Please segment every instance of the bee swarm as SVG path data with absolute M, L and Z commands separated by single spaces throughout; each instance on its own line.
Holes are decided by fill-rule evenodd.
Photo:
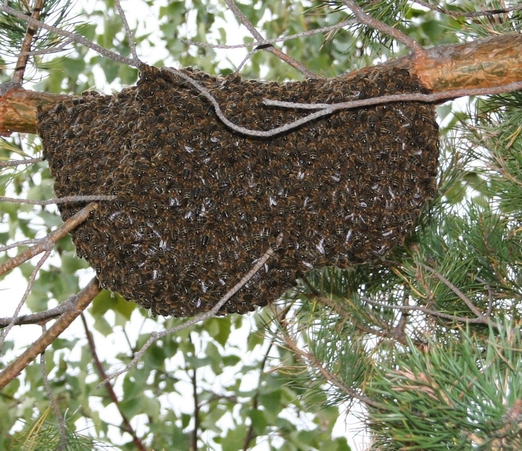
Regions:
M 427 200 L 435 194 L 438 153 L 438 130 L 433 106 L 417 102 L 403 102 L 337 112 L 271 138 L 253 138 L 233 132 L 218 119 L 210 102 L 188 83 L 167 70 L 145 67 L 136 86 L 109 97 L 91 93 L 58 104 L 40 114 L 39 131 L 55 182 L 57 196 L 101 194 L 118 196 L 114 201 L 100 202 L 97 210 L 72 233 L 78 256 L 86 258 L 96 271 L 101 286 L 117 292 L 160 315 L 189 316 L 208 310 L 249 271 L 271 245 L 276 253 L 220 311 L 244 313 L 278 298 L 305 271 L 326 266 L 344 267 L 377 259 L 393 247 L 402 244 Z M 263 98 L 308 103 L 334 103 L 399 93 L 428 92 L 407 70 L 378 68 L 326 80 L 315 79 L 284 83 L 244 80 L 235 74 L 220 79 L 190 68 L 182 71 L 208 89 L 232 122 L 251 129 L 269 130 L 309 114 L 300 110 L 263 106 Z M 64 221 L 83 207 L 84 202 L 60 206 Z M 276 246 L 276 238 L 282 233 L 282 243 Z

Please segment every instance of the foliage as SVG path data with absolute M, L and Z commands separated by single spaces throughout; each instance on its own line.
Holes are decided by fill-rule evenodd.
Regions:
M 519 449 L 522 400 L 520 363 L 521 229 L 522 182 L 521 95 L 517 92 L 467 103 L 466 107 L 439 106 L 441 128 L 441 164 L 439 193 L 404 246 L 389 253 L 383 261 L 346 270 L 328 268 L 308 273 L 279 302 L 251 315 L 212 318 L 155 342 L 145 353 L 140 364 L 110 384 L 115 389 L 97 385 L 110 373 L 129 363 L 154 330 L 178 326 L 182 320 L 155 318 L 117 295 L 102 291 L 79 320 L 45 351 L 45 365 L 35 362 L 0 392 L 0 450 L 58 449 L 60 424 L 66 424 L 67 449 L 208 449 L 349 450 L 348 438 L 334 426 L 343 422 L 346 408 L 357 406 L 372 438 L 371 449 L 380 450 L 482 450 Z M 158 66 L 197 66 L 208 73 L 227 74 L 234 70 L 248 51 L 192 46 L 183 40 L 216 43 L 254 42 L 250 34 L 238 35 L 231 12 L 216 0 L 155 2 L 150 0 L 140 3 L 130 25 L 142 60 Z M 520 30 L 521 10 L 477 17 L 466 12 L 514 7 L 516 2 L 431 2 L 432 9 L 415 2 L 360 2 L 372 16 L 401 30 L 424 46 L 454 43 L 494 34 Z M 366 26 L 356 25 L 286 41 L 276 45 L 312 71 L 329 77 L 408 52 L 401 44 Z M 36 90 L 77 94 L 93 87 L 107 92 L 136 82 L 136 69 L 100 56 L 72 41 L 63 53 L 32 56 L 29 77 Z M 275 2 L 243 2 L 238 6 L 267 40 L 332 25 L 351 17 L 343 1 Z M 71 29 L 104 47 L 127 57 L 132 51 L 114 1 L 96 2 L 89 11 L 70 8 L 69 2 L 46 1 L 43 21 Z M 83 287 L 89 271 L 86 262 L 76 258 L 70 238 L 60 239 L 51 258 L 38 273 L 23 312 L 38 312 L 56 306 Z M 62 222 L 55 207 L 0 203 L 0 241 L 5 244 L 46 235 Z M 0 167 L 0 194 L 37 199 L 52 199 L 52 180 L 45 161 L 22 167 Z M 267 52 L 255 51 L 240 70 L 243 77 L 281 80 L 302 78 L 303 74 Z M 0 52 L 0 81 L 7 81 L 26 31 L 21 22 L 1 13 L 0 38 L 6 44 Z M 16 137 L 0 141 L 0 160 L 40 156 L 40 142 L 34 137 Z M 33 339 L 29 339 L 24 333 L 6 337 L 0 369 L 4 369 Z M 63 41 L 50 32 L 40 34 L 33 49 L 54 49 Z M 5 291 L 3 312 L 10 316 L 18 301 L 11 291 Z M 36 259 L 19 267 L 17 275 L 28 280 L 35 269 Z M 19 282 L 6 278 L 1 287 L 5 290 Z M 25 2 L 8 2 L 23 11 Z M 47 375 L 52 396 L 43 386 Z M 0 265 L 12 253 L 0 254 Z M 145 27 L 153 19 L 157 27 Z

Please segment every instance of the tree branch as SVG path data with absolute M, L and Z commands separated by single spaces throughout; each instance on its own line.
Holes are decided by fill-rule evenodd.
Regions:
M 16 377 L 40 354 L 75 320 L 91 302 L 100 290 L 97 279 L 93 278 L 86 287 L 77 294 L 74 306 L 69 310 L 63 313 L 59 319 L 43 334 L 22 354 L 13 362 L 8 365 L 0 374 L 0 390 Z
M 13 76 L 12 81 L 19 84 L 22 84 L 25 71 L 28 59 L 28 52 L 30 52 L 32 42 L 35 34 L 38 29 L 38 27 L 33 24 L 29 24 L 26 33 L 15 68 Z M 43 0 L 36 0 L 35 5 L 32 10 L 31 14 L 31 18 L 38 21 L 43 5 Z
M 263 37 L 237 6 L 234 0 L 225 0 L 227 5 L 242 24 L 247 28 L 257 41 L 257 45 L 263 50 L 273 54 L 283 61 L 285 62 L 302 73 L 308 78 L 321 78 L 311 71 L 298 61 L 285 54 L 285 53 L 269 44 L 269 47 L 264 47 L 264 39 Z
M 57 451 L 66 451 L 67 444 L 66 429 L 66 424 L 63 415 L 62 415 L 57 402 L 54 396 L 49 382 L 48 377 L 46 366 L 45 352 L 40 353 L 40 366 L 45 389 L 54 413 L 58 422 L 60 434 L 60 441 L 59 446 Z M 42 333 L 45 334 L 46 330 L 45 323 L 42 326 Z
M 348 396 L 357 400 L 367 405 L 378 409 L 387 410 L 386 406 L 381 404 L 366 396 L 361 394 L 347 386 L 332 373 L 328 370 L 309 352 L 303 350 L 298 347 L 294 340 L 290 338 L 288 334 L 285 334 L 283 339 L 285 344 L 296 354 L 308 361 L 321 375 L 327 381 L 338 388 Z
M 97 208 L 97 204 L 91 203 L 75 214 L 59 227 L 48 235 L 40 240 L 36 245 L 26 250 L 14 257 L 8 260 L 0 266 L 0 275 L 4 274 L 44 251 L 52 249 L 57 241 L 66 235 L 89 217 L 90 212 Z
M 345 5 L 352 11 L 359 23 L 363 24 L 382 32 L 383 33 L 406 45 L 413 53 L 417 57 L 423 57 L 426 55 L 426 51 L 418 42 L 411 38 L 401 31 L 390 26 L 370 16 L 353 0 L 342 0 Z
M 0 3 L 0 10 L 17 18 L 26 22 L 31 26 L 44 29 L 56 34 L 70 39 L 82 45 L 95 51 L 95 52 L 112 60 L 118 62 L 134 67 L 139 67 L 134 60 L 123 56 L 102 47 L 90 41 L 81 35 L 48 25 L 40 21 L 28 16 L 21 12 L 5 4 Z
M 51 254 L 51 250 L 49 248 L 40 259 L 37 264 L 34 268 L 28 281 L 28 284 L 22 298 L 18 304 L 11 320 L 5 329 L 0 335 L 0 351 L 2 350 L 5 339 L 14 325 L 14 324 L 19 313 L 31 291 L 38 273 L 44 263 Z
M 47 322 L 61 315 L 74 307 L 76 300 L 76 295 L 72 295 L 65 301 L 61 303 L 56 307 L 45 311 L 21 316 L 4 318 L 0 318 L 0 328 L 6 327 L 10 324 L 17 325 L 40 324 Z
M 109 396 L 116 407 L 122 419 L 124 425 L 123 430 L 131 435 L 134 444 L 137 450 L 142 451 L 147 451 L 147 449 L 135 432 L 133 427 L 121 408 L 119 400 L 110 382 L 106 381 L 104 384 Z M 94 365 L 99 375 L 101 380 L 106 380 L 107 378 L 105 371 L 97 353 L 93 336 L 88 327 L 84 314 L 81 312 L 81 319 L 87 339 L 90 352 L 93 358 Z
M 86 202 L 101 201 L 108 201 L 113 200 L 118 197 L 114 195 L 78 195 L 76 196 L 67 196 L 45 200 L 34 200 L 19 198 L 12 198 L 8 197 L 0 196 L 0 202 L 6 202 L 37 205 L 43 206 L 50 205 L 68 203 Z
M 295 34 L 273 39 L 262 39 L 264 40 L 249 43 L 228 45 L 222 44 L 212 44 L 181 39 L 183 40 L 180 41 L 188 45 L 193 45 L 199 47 L 217 49 L 240 49 L 244 48 L 265 46 L 265 45 L 278 43 L 322 33 L 333 31 L 344 27 L 353 25 L 358 22 L 354 19 L 349 19 L 333 25 L 310 30 Z

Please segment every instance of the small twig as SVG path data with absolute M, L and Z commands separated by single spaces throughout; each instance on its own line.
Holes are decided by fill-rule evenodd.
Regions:
M 118 410 L 122 419 L 124 425 L 123 430 L 131 435 L 134 444 L 137 450 L 142 451 L 146 451 L 148 450 L 137 435 L 129 420 L 121 408 L 120 401 L 109 381 L 105 382 L 105 387 L 112 401 Z M 87 338 L 89 349 L 91 353 L 95 367 L 101 379 L 104 380 L 107 378 L 105 371 L 97 353 L 93 336 L 88 327 L 84 314 L 82 312 L 81 318 L 85 333 Z
M 0 3 L 0 10 L 24 21 L 31 25 L 45 29 L 60 36 L 68 38 L 75 42 L 91 49 L 101 55 L 118 62 L 134 67 L 135 67 L 135 60 L 120 55 L 90 41 L 84 37 L 75 33 L 71 32 L 52 26 L 46 24 L 38 20 L 34 19 L 11 7 Z
M 255 393 L 252 399 L 252 405 L 251 410 L 255 410 L 258 409 L 259 403 L 259 398 L 261 393 L 261 389 L 265 367 L 269 357 L 270 352 L 275 343 L 276 337 L 274 336 L 271 341 L 269 345 L 259 366 L 259 376 L 257 388 Z M 254 431 L 255 423 L 251 420 L 249 427 L 245 436 L 243 447 L 243 451 L 247 451 L 250 447 L 250 443 L 256 436 Z
M 60 443 L 57 451 L 65 451 L 67 446 L 66 424 L 63 415 L 62 415 L 57 402 L 53 394 L 48 378 L 47 370 L 46 369 L 45 352 L 42 352 L 40 356 L 40 364 L 44 385 L 46 392 L 54 413 L 57 419 L 60 433 Z M 46 330 L 45 324 L 42 324 L 42 334 L 45 334 Z
M 10 249 L 35 244 L 39 242 L 39 239 L 26 239 L 28 240 L 23 240 L 19 241 L 6 245 L 0 246 L 0 252 L 4 252 Z
M 429 315 L 446 319 L 453 321 L 471 324 L 489 324 L 498 329 L 498 324 L 490 319 L 489 317 L 483 315 L 475 318 L 471 318 L 452 315 L 437 311 L 429 309 L 425 307 L 421 306 L 405 306 L 391 305 L 372 300 L 363 296 L 362 299 L 369 304 L 374 305 L 380 307 L 398 310 L 407 311 L 419 311 L 428 315 Z
M 357 21 L 353 19 L 349 19 L 335 25 L 327 26 L 295 34 L 273 39 L 266 39 L 259 41 L 248 43 L 231 45 L 219 44 L 212 44 L 199 42 L 188 40 L 182 40 L 180 41 L 188 45 L 193 45 L 199 47 L 217 49 L 238 49 L 263 46 L 305 37 L 336 30 L 344 27 L 353 25 L 357 23 Z
M 57 53 L 65 50 L 65 47 L 73 42 L 73 39 L 69 38 L 67 39 L 66 39 L 60 44 L 55 47 L 39 50 L 28 51 L 20 52 L 20 55 L 27 56 L 32 56 L 45 55 L 55 53 Z
M 426 50 L 416 41 L 408 36 L 400 30 L 394 28 L 389 25 L 374 18 L 369 15 L 353 0 L 342 0 L 345 5 L 351 10 L 356 18 L 359 22 L 388 35 L 407 46 L 417 57 L 424 56 L 427 54 Z
M 118 376 L 127 372 L 137 364 L 141 359 L 143 355 L 150 346 L 159 339 L 163 337 L 180 331 L 216 315 L 224 304 L 242 288 L 264 265 L 271 257 L 274 253 L 273 249 L 269 248 L 265 253 L 255 264 L 249 272 L 231 289 L 219 300 L 211 310 L 202 313 L 186 321 L 182 324 L 166 330 L 158 332 L 152 332 L 150 337 L 138 352 L 136 352 L 131 362 L 122 369 L 107 377 L 98 387 L 107 381 L 111 380 Z M 275 245 L 279 246 L 283 237 L 283 233 L 277 237 Z
M 121 6 L 120 0 L 115 0 L 115 5 L 118 10 L 119 14 L 124 26 L 131 51 L 133 58 L 135 67 L 139 67 L 143 65 L 137 54 L 135 41 L 134 40 L 133 34 L 128 23 L 126 16 L 122 7 Z
M 20 160 L 14 160 L 0 161 L 0 167 L 11 167 L 20 165 L 27 164 L 27 165 L 36 163 L 41 161 L 44 159 L 41 157 L 38 157 L 34 158 L 27 158 Z
M 21 46 L 21 50 L 19 54 L 12 79 L 13 82 L 17 83 L 22 84 L 25 71 L 28 59 L 27 52 L 29 52 L 32 44 L 33 39 L 38 27 L 33 24 L 29 24 L 27 28 L 26 34 L 23 42 Z M 35 5 L 31 13 L 31 18 L 38 20 L 43 6 L 43 0 L 36 0 Z
M 91 302 L 100 290 L 97 279 L 93 278 L 86 287 L 78 293 L 73 307 L 62 314 L 60 318 L 21 355 L 14 361 L 9 364 L 0 374 L 0 390 L 19 375 L 28 365 L 52 343 L 84 310 Z
M 308 78 L 320 78 L 298 61 L 276 48 L 269 44 L 267 48 L 263 47 L 262 49 L 273 54 L 302 73 Z M 234 0 L 224 0 L 227 5 L 242 24 L 247 28 L 257 41 L 257 45 L 261 46 L 265 44 L 260 44 L 265 40 L 253 25 L 237 6 Z
M 464 293 L 453 284 L 444 276 L 434 269 L 424 264 L 420 263 L 420 266 L 431 273 L 461 299 L 471 311 L 475 314 L 477 318 L 482 318 L 486 316 L 483 314 Z
M 0 202 L 6 202 L 37 205 L 44 206 L 48 205 L 68 203 L 85 202 L 108 201 L 113 200 L 118 197 L 114 195 L 76 195 L 74 196 L 65 196 L 63 197 L 45 200 L 34 200 L 18 198 L 12 198 L 8 197 L 0 196 Z
M 193 398 L 194 410 L 193 414 L 194 422 L 194 427 L 191 436 L 192 445 L 190 449 L 195 451 L 198 450 L 198 443 L 200 423 L 200 409 L 198 389 L 198 385 L 197 370 L 196 365 L 192 370 L 192 374 L 190 377 L 192 385 Z M 192 345 L 191 335 L 189 333 L 188 339 Z M 186 368 L 186 369 L 188 373 L 188 368 Z
M 45 311 L 26 315 L 22 315 L 15 318 L 11 317 L 7 318 L 0 318 L 0 328 L 6 327 L 13 322 L 14 325 L 37 324 L 42 324 L 59 316 L 74 307 L 74 303 L 77 295 L 72 295 L 65 301 L 61 303 L 56 307 Z
M 63 224 L 44 238 L 40 239 L 36 245 L 24 251 L 0 265 L 0 275 L 4 274 L 28 260 L 41 253 L 49 250 L 53 248 L 56 242 L 66 235 L 72 230 L 88 218 L 91 211 L 95 210 L 97 207 L 97 203 L 91 203 L 78 212 L 70 218 Z
M 10 322 L 0 335 L 0 353 L 2 349 L 6 338 L 10 331 L 13 327 L 21 309 L 25 303 L 31 291 L 35 281 L 38 273 L 44 263 L 51 254 L 51 249 L 48 249 L 40 259 L 34 268 L 29 279 L 25 292 L 15 310 L 12 317 Z
M 420 0 L 413 0 L 413 3 L 416 3 L 428 9 L 448 15 L 455 17 L 466 17 L 471 18 L 484 16 L 491 15 L 495 15 L 504 14 L 515 11 L 522 10 L 522 5 L 499 9 L 479 11 L 466 12 L 462 11 L 451 11 L 440 6 L 432 5 L 424 1 Z
M 309 352 L 307 352 L 299 348 L 295 342 L 288 334 L 284 334 L 284 343 L 296 354 L 307 360 L 312 367 L 316 368 L 323 377 L 330 383 L 338 388 L 347 395 L 369 406 L 379 409 L 387 410 L 386 406 L 383 405 L 347 386 L 332 373 L 328 370 Z

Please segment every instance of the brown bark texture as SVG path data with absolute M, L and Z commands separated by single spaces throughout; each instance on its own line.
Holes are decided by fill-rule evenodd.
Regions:
M 427 49 L 426 55 L 416 56 L 412 55 L 388 61 L 385 65 L 407 69 L 418 76 L 423 84 L 434 93 L 467 89 L 500 87 L 510 83 L 522 81 L 522 34 L 511 33 L 463 44 L 438 46 Z M 8 136 L 13 132 L 36 133 L 37 117 L 38 109 L 63 100 L 66 95 L 29 91 L 14 83 L 0 85 L 0 135 Z

